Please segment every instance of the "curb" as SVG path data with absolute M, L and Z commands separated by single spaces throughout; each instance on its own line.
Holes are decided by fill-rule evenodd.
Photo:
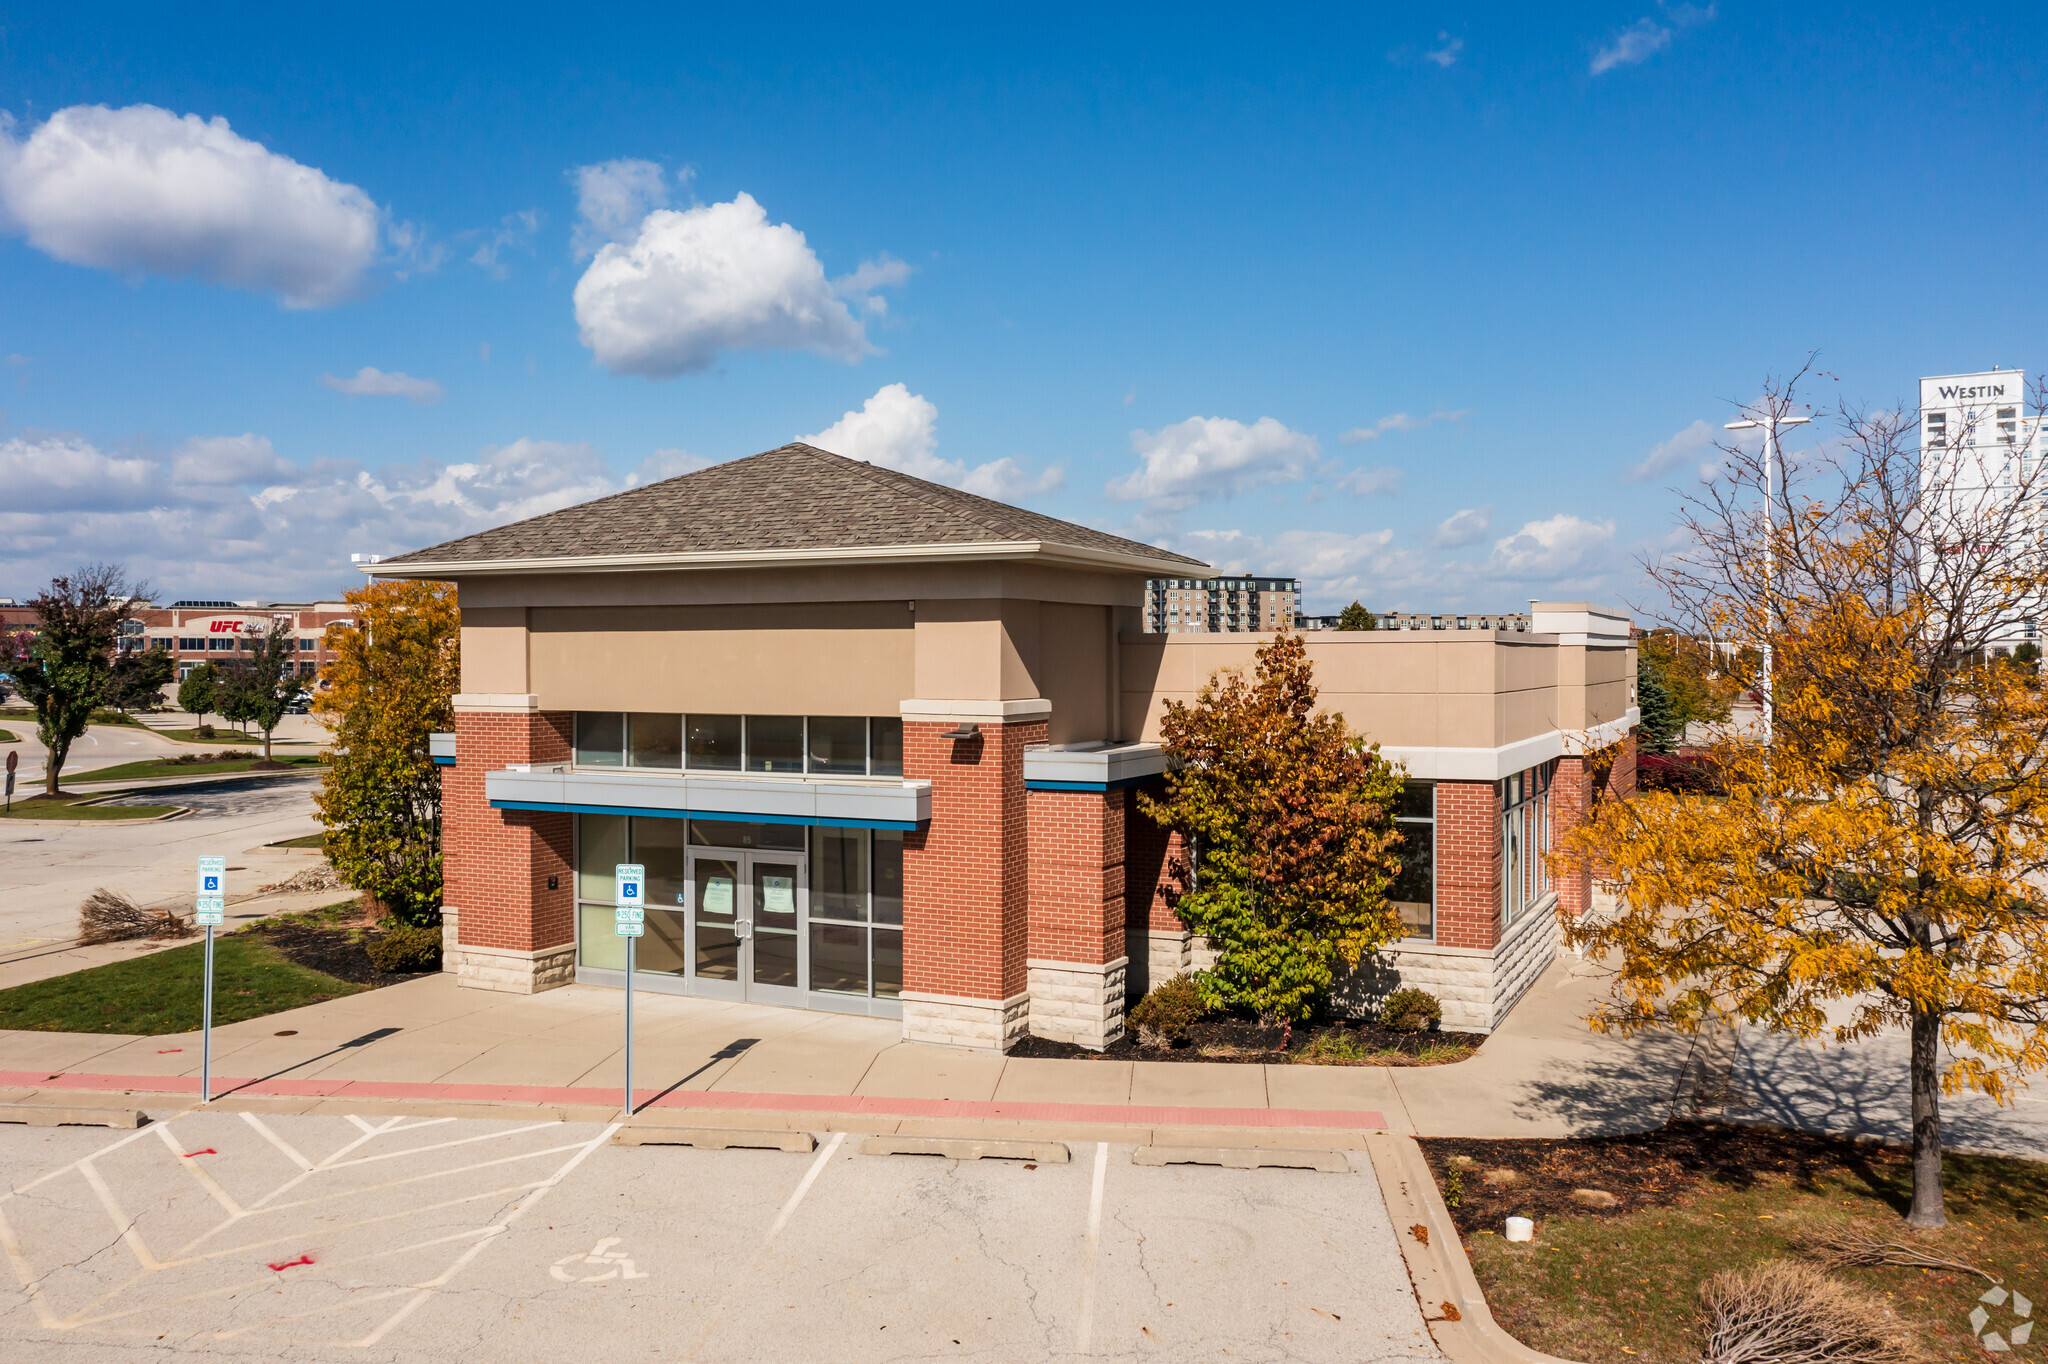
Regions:
M 1531 1349 L 1507 1333 L 1493 1318 L 1451 1218 L 1417 1141 L 1406 1136 L 1372 1135 L 1365 1140 L 1425 1320 L 1440 1351 L 1459 1364 L 1577 1364 Z
M 192 814 L 191 807 L 173 807 L 163 815 L 134 819 L 101 819 L 85 818 L 63 819 L 36 819 L 7 816 L 0 820 L 0 827 L 18 825 L 26 827 L 77 827 L 83 825 L 107 828 L 136 827 L 174 820 Z M 86 805 L 96 805 L 100 802 L 82 802 Z M 124 793 L 109 791 L 110 796 Z

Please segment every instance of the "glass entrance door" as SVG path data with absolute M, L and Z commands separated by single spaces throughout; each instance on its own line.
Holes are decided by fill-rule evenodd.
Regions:
M 807 858 L 785 853 L 693 849 L 690 858 L 690 979 L 692 992 L 713 997 L 786 1005 L 802 1005 L 807 952 L 806 932 L 808 880 Z

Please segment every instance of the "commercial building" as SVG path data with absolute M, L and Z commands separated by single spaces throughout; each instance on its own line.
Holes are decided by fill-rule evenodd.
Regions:
M 444 966 L 472 987 L 532 992 L 568 982 L 621 983 L 624 949 L 613 928 L 613 867 L 628 860 L 646 867 L 646 922 L 636 982 L 674 993 L 900 1018 L 906 1039 L 994 1049 L 1030 1034 L 1100 1047 L 1121 1036 L 1125 999 L 1201 960 L 1202 946 L 1173 915 L 1172 840 L 1138 811 L 1135 793 L 1162 780 L 1159 716 L 1219 667 L 1250 665 L 1260 634 L 1147 630 L 1148 580 L 1205 581 L 1199 561 L 796 444 L 366 566 L 369 575 L 456 581 L 462 610 L 462 686 L 452 740 L 444 740 Z M 1438 992 L 1450 1027 L 1492 1028 L 1555 951 L 1558 915 L 1584 912 L 1592 886 L 1551 881 L 1541 854 L 1592 797 L 1588 750 L 1619 742 L 1612 786 L 1632 790 L 1633 664 L 1626 618 L 1577 604 L 1550 604 L 1526 634 L 1330 634 L 1308 642 L 1325 703 L 1409 766 L 1400 908 L 1413 936 L 1345 986 L 1361 1005 L 1406 978 Z
M 1286 629 L 1293 620 L 1300 597 L 1298 580 L 1290 578 L 1217 576 L 1212 578 L 1182 577 L 1149 580 L 1145 585 L 1144 630 L 1154 633 L 1246 633 Z
M 118 627 L 117 648 L 122 653 L 156 648 L 173 654 L 177 666 L 176 677 L 181 680 L 204 661 L 224 665 L 248 654 L 277 621 L 286 624 L 294 638 L 300 675 L 311 680 L 332 657 L 324 642 L 328 625 L 352 622 L 354 610 L 343 601 L 297 603 L 223 600 L 179 600 L 166 605 L 151 604 L 137 607 Z M 33 629 L 38 618 L 32 608 L 11 599 L 0 599 L 0 627 Z
M 1481 613 L 1446 613 L 1385 612 L 1376 614 L 1378 630 L 1469 630 L 1526 632 L 1531 629 L 1530 616 L 1524 613 L 1487 614 Z M 1338 628 L 1341 615 L 1307 616 L 1297 614 L 1294 623 L 1297 630 L 1333 630 Z
M 1979 373 L 1926 377 L 1920 381 L 1922 484 L 1942 489 L 1940 502 L 1929 510 L 1934 519 L 1950 523 L 1951 533 L 1931 536 L 1929 554 L 1939 553 L 1941 541 L 1984 541 L 1988 533 L 2002 539 L 2007 553 L 2035 558 L 2048 540 L 2048 478 L 2044 478 L 2041 419 L 2027 412 L 2025 371 L 1996 369 Z M 2007 652 L 2025 642 L 2039 644 L 2042 618 L 2048 603 L 2028 602 L 2002 614 L 1992 640 L 1993 652 Z

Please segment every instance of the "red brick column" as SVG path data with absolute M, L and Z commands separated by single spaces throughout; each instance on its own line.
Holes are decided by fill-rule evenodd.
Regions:
M 1550 792 L 1553 851 L 1561 849 L 1566 834 L 1586 818 L 1591 806 L 1592 781 L 1588 763 L 1582 755 L 1567 755 L 1557 761 Z M 1592 872 L 1587 866 L 1574 867 L 1561 855 L 1555 857 L 1552 866 L 1560 913 L 1574 920 L 1584 915 L 1591 905 Z
M 1190 966 L 1189 934 L 1173 909 L 1181 887 L 1171 868 L 1187 854 L 1181 833 L 1163 828 L 1138 808 L 1135 791 L 1127 791 L 1125 808 L 1127 950 L 1132 962 L 1128 996 L 1134 999 Z
M 1610 797 L 1624 799 L 1631 798 L 1638 792 L 1637 771 L 1637 747 L 1636 736 L 1632 731 L 1621 740 L 1617 755 L 1610 769 L 1603 798 Z
M 1493 949 L 1496 945 L 1499 911 L 1500 813 L 1494 783 L 1440 782 L 1436 786 L 1436 943 L 1450 947 Z
M 444 947 L 444 970 L 455 970 L 464 986 L 526 992 L 553 987 L 573 979 L 573 822 L 567 813 L 491 810 L 485 792 L 485 775 L 513 764 L 566 762 L 571 758 L 571 713 L 492 709 L 456 710 L 457 763 L 443 772 L 443 913 L 455 919 L 453 941 Z
M 1121 1036 L 1126 976 L 1125 878 L 1126 794 L 1122 792 L 1041 791 L 1028 791 L 1028 978 L 1031 996 L 1029 1026 L 1033 1035 L 1099 1048 Z
M 932 782 L 932 817 L 925 829 L 906 835 L 904 855 L 904 998 L 906 1038 L 982 1047 L 1006 1047 L 1023 1033 L 1027 984 L 1029 863 L 1027 802 L 1023 781 L 1023 749 L 1046 741 L 1047 723 L 1042 718 L 1006 723 L 977 722 L 980 733 L 964 741 L 944 738 L 956 721 L 905 719 L 904 774 Z

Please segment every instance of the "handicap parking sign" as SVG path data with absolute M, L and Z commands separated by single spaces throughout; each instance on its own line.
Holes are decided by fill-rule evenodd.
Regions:
M 197 893 L 203 896 L 216 896 L 224 893 L 225 868 L 225 856 L 201 856 L 197 858 L 198 882 Z

